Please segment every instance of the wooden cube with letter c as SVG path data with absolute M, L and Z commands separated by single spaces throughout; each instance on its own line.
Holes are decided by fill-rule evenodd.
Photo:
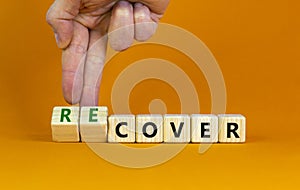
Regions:
M 135 141 L 135 117 L 136 116 L 128 114 L 130 115 L 113 115 L 109 116 L 108 121 L 109 125 L 108 138 L 108 142 L 113 143 L 118 143 L 116 142 L 123 143 L 134 143 Z

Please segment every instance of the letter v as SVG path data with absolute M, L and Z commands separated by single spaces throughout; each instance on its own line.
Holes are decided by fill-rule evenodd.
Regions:
M 185 122 L 181 122 L 179 126 L 178 132 L 177 133 L 176 128 L 174 122 L 170 122 L 171 128 L 172 126 L 172 130 L 173 132 L 175 137 L 178 138 L 180 137 L 184 123 Z

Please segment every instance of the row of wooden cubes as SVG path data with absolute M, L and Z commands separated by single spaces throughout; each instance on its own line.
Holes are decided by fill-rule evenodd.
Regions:
M 240 143 L 245 142 L 246 136 L 246 121 L 245 117 L 239 114 L 224 114 L 220 115 L 204 114 L 194 114 L 190 115 L 184 114 L 174 114 L 158 115 L 154 114 L 142 115 L 112 115 L 108 116 L 108 111 L 107 107 L 102 106 L 98 107 L 55 107 L 53 111 L 51 124 L 53 141 L 62 142 L 89 142 L 132 143 L 184 143 L 214 143 L 218 142 L 225 143 Z

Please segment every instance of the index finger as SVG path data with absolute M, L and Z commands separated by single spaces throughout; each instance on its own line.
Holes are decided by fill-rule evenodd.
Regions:
M 88 29 L 79 23 L 73 20 L 74 24 L 74 32 L 72 40 L 69 46 L 63 51 L 62 60 L 62 81 L 63 93 L 66 101 L 71 104 L 75 104 L 79 103 L 83 86 L 83 75 L 86 53 L 87 49 L 89 40 L 89 34 Z

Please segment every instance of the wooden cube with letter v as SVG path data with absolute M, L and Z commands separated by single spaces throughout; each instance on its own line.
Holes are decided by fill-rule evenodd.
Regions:
M 185 115 L 168 114 L 164 115 L 164 142 L 167 143 L 189 143 L 190 141 L 190 133 L 191 135 L 190 128 L 190 119 L 189 115 Z
M 219 142 L 224 143 L 241 143 L 245 142 L 246 136 L 246 120 L 244 116 L 239 114 L 225 114 L 217 116 L 219 117 Z

